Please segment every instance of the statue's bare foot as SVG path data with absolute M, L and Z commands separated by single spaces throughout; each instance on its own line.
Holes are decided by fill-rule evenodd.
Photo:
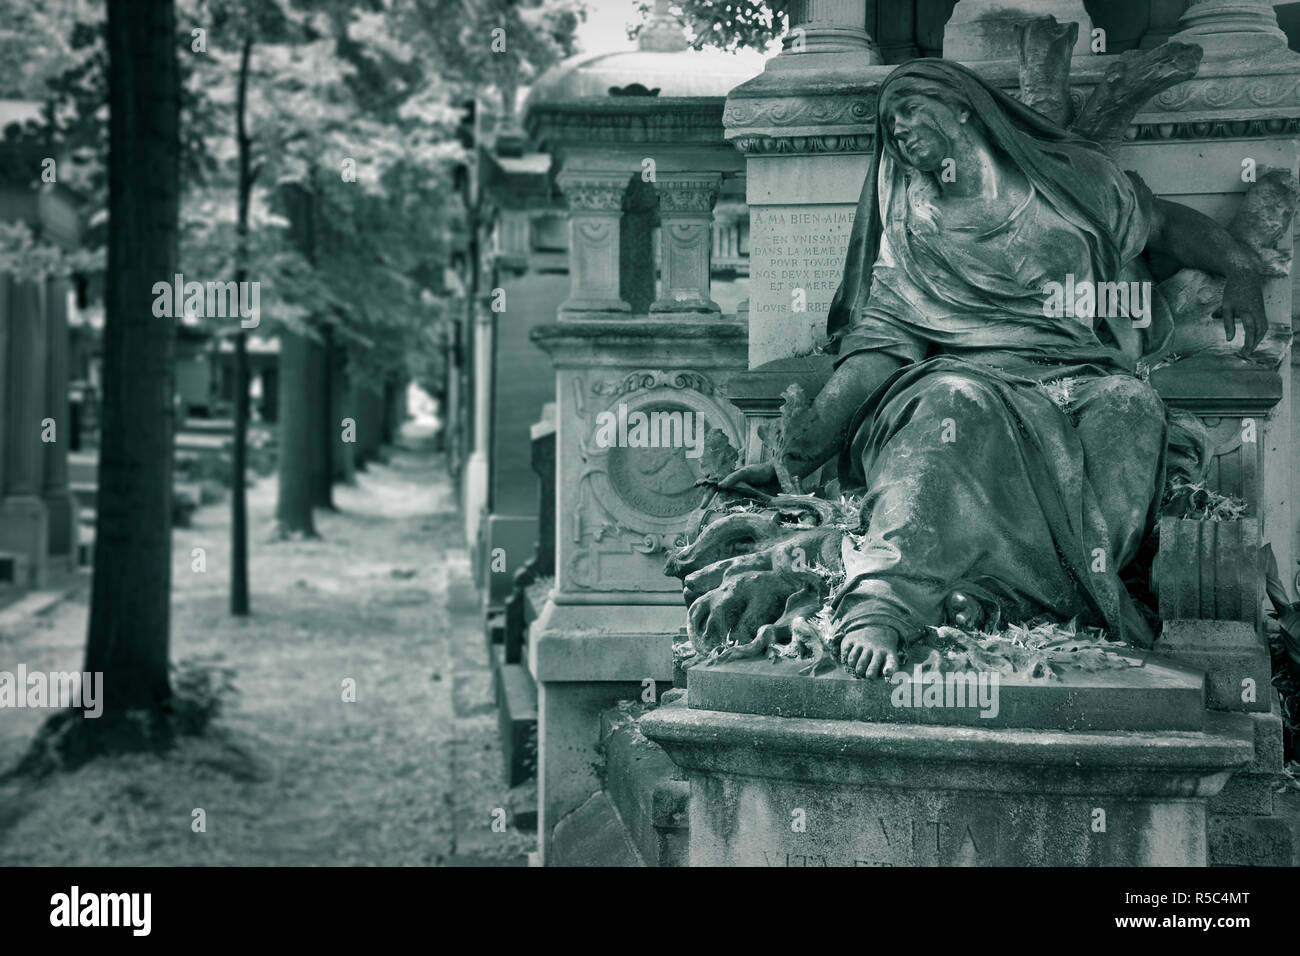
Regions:
M 867 626 L 855 629 L 844 636 L 840 648 L 840 659 L 848 671 L 859 677 L 871 678 L 891 676 L 898 668 L 898 655 L 899 639 L 897 633 L 889 628 Z

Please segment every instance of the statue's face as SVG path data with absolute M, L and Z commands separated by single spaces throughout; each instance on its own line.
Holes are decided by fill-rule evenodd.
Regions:
M 958 108 L 926 95 L 914 92 L 904 92 L 890 101 L 885 114 L 886 124 L 904 161 L 909 165 L 926 172 L 937 170 L 946 158 L 954 157 L 955 151 L 954 142 L 958 135 L 960 120 Z

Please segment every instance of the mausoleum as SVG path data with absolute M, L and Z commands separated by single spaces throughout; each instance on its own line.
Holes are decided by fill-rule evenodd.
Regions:
M 1284 734 L 1265 637 L 1262 543 L 1270 544 L 1284 583 L 1297 568 L 1294 378 L 1290 347 L 1296 298 L 1290 255 L 1300 159 L 1300 60 L 1266 0 L 1143 0 L 1122 4 L 1053 0 L 806 0 L 793 4 L 783 50 L 765 62 L 691 51 L 662 2 L 637 52 L 578 58 L 540 78 L 521 117 L 567 219 L 567 289 L 553 319 L 529 334 L 553 361 L 553 525 L 542 519 L 538 551 L 554 561 L 522 580 L 508 652 L 537 691 L 538 860 L 547 865 L 1295 864 L 1300 847 L 1296 793 L 1280 787 Z M 838 361 L 827 349 L 827 314 L 841 285 L 876 140 L 882 86 L 900 63 L 918 56 L 956 61 L 1060 127 L 1087 131 L 1120 169 L 1135 173 L 1155 197 L 1203 214 L 1260 255 L 1267 329 L 1249 357 L 1215 318 L 1224 282 L 1196 269 L 1152 270 L 1177 331 L 1158 361 L 1133 371 L 1202 440 L 1205 488 L 1242 506 L 1223 522 L 1162 517 L 1146 600 L 1158 616 L 1154 645 L 1096 652 L 1111 664 L 999 675 L 995 703 L 972 677 L 977 709 L 926 704 L 928 688 L 819 670 L 819 649 L 807 674 L 789 657 L 812 613 L 776 609 L 745 653 L 722 632 L 708 662 L 699 659 L 701 624 L 693 603 L 752 567 L 765 540 L 813 542 L 835 559 L 841 538 L 823 534 L 839 505 L 825 494 L 829 475 L 815 473 L 724 514 L 717 479 L 780 452 Z M 719 260 L 738 259 L 743 236 L 745 284 L 721 280 Z M 719 233 L 717 220 L 744 210 L 746 224 Z

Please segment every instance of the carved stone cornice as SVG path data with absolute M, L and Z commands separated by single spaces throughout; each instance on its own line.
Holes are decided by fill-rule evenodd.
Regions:
M 722 139 L 722 115 L 725 99 L 721 97 L 681 98 L 632 97 L 615 98 L 609 102 L 586 102 L 581 104 L 538 107 L 531 110 L 524 121 L 530 136 L 546 151 L 560 152 L 569 147 L 608 144 L 624 145 L 634 143 L 716 144 Z
M 815 153 L 859 153 L 871 150 L 880 84 L 894 67 L 873 67 L 852 77 L 820 70 L 792 79 L 789 73 L 774 77 L 765 74 L 738 87 L 728 99 L 722 116 L 727 139 L 745 155 L 785 155 Z M 1283 48 L 1241 61 L 1207 60 L 1196 77 L 1162 92 L 1145 105 L 1128 130 L 1127 140 L 1246 138 L 1262 138 L 1295 134 L 1300 122 L 1300 55 Z M 1071 97 L 1076 109 L 1082 105 L 1116 57 L 1100 55 L 1074 59 Z M 1017 64 L 999 61 L 980 65 L 979 72 L 994 85 L 1013 94 L 1018 91 Z
M 736 137 L 731 142 L 745 155 L 820 153 L 863 153 L 871 151 L 874 137 L 868 133 L 858 134 L 831 134 L 807 136 L 770 136 L 760 135 Z

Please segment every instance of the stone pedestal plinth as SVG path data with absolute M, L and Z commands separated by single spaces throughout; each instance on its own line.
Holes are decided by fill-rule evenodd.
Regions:
M 963 726 L 944 725 L 938 709 L 893 706 L 891 696 L 910 689 L 883 682 L 797 677 L 766 661 L 691 670 L 686 706 L 670 705 L 641 718 L 640 731 L 664 748 L 691 780 L 689 865 L 862 866 L 955 865 L 1205 865 L 1207 858 L 1207 802 L 1254 754 L 1253 728 L 1247 715 L 1208 713 L 1200 706 L 1200 676 L 1176 669 L 1133 668 L 1109 693 L 1095 674 L 1080 683 L 1001 684 L 998 711 L 1025 726 L 990 726 L 976 715 Z M 1089 717 L 1098 728 L 1112 727 L 1122 712 L 1141 716 L 1147 730 L 1066 729 Z
M 650 307 L 651 313 L 698 312 L 718 312 L 721 308 L 710 298 L 713 209 L 722 177 L 717 174 L 664 173 L 658 181 L 662 252 L 662 294 Z
M 630 305 L 620 297 L 620 233 L 624 201 L 629 175 L 617 172 L 571 172 L 566 170 L 557 180 L 569 204 L 571 296 L 560 306 L 561 311 L 593 313 L 630 310 Z

